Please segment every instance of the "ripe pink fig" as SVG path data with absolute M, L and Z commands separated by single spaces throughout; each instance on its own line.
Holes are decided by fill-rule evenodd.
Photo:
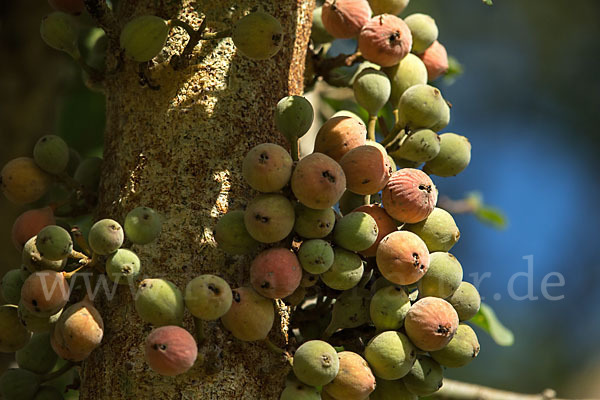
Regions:
M 436 40 L 431 46 L 426 49 L 424 53 L 419 55 L 419 56 L 425 65 L 428 75 L 428 81 L 430 82 L 435 80 L 441 76 L 445 75 L 448 70 L 449 66 L 447 51 L 443 45 Z
M 428 250 L 424 242 L 416 234 L 406 231 L 396 231 L 383 238 L 377 249 L 376 258 L 376 262 L 379 269 L 384 278 L 393 283 L 400 285 L 409 285 L 414 283 L 421 279 L 425 274 L 429 267 L 430 258 Z
M 376 221 L 378 228 L 378 235 L 374 244 L 366 250 L 359 252 L 365 257 L 374 257 L 376 254 L 377 248 L 382 239 L 389 234 L 398 230 L 397 224 L 385 211 L 379 204 L 373 204 L 369 205 L 364 205 L 357 208 L 352 212 L 364 212 L 370 215 Z
M 392 167 L 386 154 L 377 147 L 369 145 L 362 145 L 351 150 L 342 157 L 340 164 L 346 176 L 346 185 L 347 189 L 354 193 L 362 195 L 369 195 L 379 192 L 387 183 L 392 173 Z
M 407 223 L 417 223 L 427 218 L 432 212 L 437 202 L 438 197 L 438 193 L 437 189 L 429 176 L 420 170 L 409 168 L 404 168 L 393 173 L 382 193 L 382 200 L 383 206 L 388 214 L 396 220 Z
M 355 37 L 359 34 L 361 29 L 369 20 L 371 16 L 371 9 L 367 0 L 326 0 L 323 6 L 321 15 L 323 24 L 328 33 L 332 35 L 334 38 L 347 39 Z
M 323 391 L 336 399 L 355 400 L 365 400 L 375 390 L 376 380 L 366 360 L 358 354 L 348 351 L 343 351 L 338 353 L 339 363 L 339 370 L 333 381 L 323 387 Z
M 317 153 L 313 153 L 301 159 L 298 163 L 292 175 L 291 184 L 292 191 L 298 200 L 304 205 L 312 209 L 321 210 L 329 208 L 336 204 L 343 194 L 346 187 L 346 180 L 344 172 L 340 165 L 334 160 L 325 154 Z
M 271 248 L 260 253 L 252 262 L 250 270 L 250 277 L 252 285 L 257 292 L 265 297 L 275 299 L 280 299 L 290 295 L 299 287 L 302 277 L 302 269 L 298 259 L 294 253 L 286 248 Z
M 12 228 L 12 239 L 14 244 L 18 250 L 22 250 L 24 245 L 29 239 L 38 234 L 41 229 L 49 225 L 54 225 L 56 221 L 51 207 L 44 207 L 44 208 L 28 210 L 21 214 L 15 221 Z
M 407 335 L 413 343 L 422 350 L 427 351 L 436 351 L 445 347 L 450 341 L 456 332 L 459 325 L 459 319 L 457 313 L 450 303 L 440 298 L 434 297 L 426 297 L 419 300 L 411 306 L 406 316 L 404 324 Z
M 25 281 L 21 289 L 21 297 L 24 307 L 37 316 L 43 316 L 48 317 L 58 312 L 65 306 L 69 299 L 70 295 L 70 289 L 69 284 L 66 278 L 67 273 L 48 270 L 43 270 L 31 274 Z
M 396 16 L 388 14 L 382 14 L 374 17 L 363 27 L 359 35 L 358 42 L 359 49 L 364 58 L 383 67 L 390 67 L 397 64 L 410 52 L 412 45 L 412 36 L 409 27 L 403 20 Z
M 330 157 L 339 162 L 344 155 L 355 147 L 361 146 L 366 143 L 366 138 L 367 128 L 363 122 L 354 118 L 346 116 L 338 116 L 331 118 L 322 125 L 315 139 L 315 143 L 314 152 L 322 153 Z
M 197 358 L 197 345 L 195 340 L 191 334 L 186 330 L 177 326 L 164 326 L 155 329 L 147 336 L 145 347 L 145 359 L 151 369 L 159 374 L 166 376 L 175 376 L 187 372 L 194 364 Z

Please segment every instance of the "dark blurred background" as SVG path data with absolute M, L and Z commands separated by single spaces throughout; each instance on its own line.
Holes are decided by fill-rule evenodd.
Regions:
M 474 149 L 470 167 L 456 178 L 434 179 L 441 193 L 456 199 L 475 189 L 483 194 L 485 202 L 502 209 L 510 221 L 506 230 L 494 230 L 469 215 L 456 216 L 463 237 L 452 251 L 462 262 L 466 280 L 474 282 L 474 275 L 492 274 L 479 285 L 484 301 L 493 307 L 502 321 L 516 334 L 513 347 L 500 347 L 478 329 L 482 350 L 477 360 L 464 368 L 446 371 L 449 377 L 518 391 L 539 392 L 551 386 L 563 397 L 600 397 L 600 289 L 600 262 L 597 253 L 600 212 L 596 204 L 599 197 L 600 162 L 598 156 L 600 109 L 600 77 L 597 70 L 600 60 L 600 2 L 596 0 L 561 0 L 543 1 L 497 0 L 492 8 L 476 0 L 463 1 L 414 0 L 403 15 L 418 11 L 433 15 L 440 29 L 440 40 L 461 63 L 465 72 L 453 84 L 439 83 L 445 97 L 453 104 L 451 125 L 446 129 L 469 137 Z M 80 71 L 67 56 L 45 46 L 39 37 L 39 20 L 50 10 L 46 2 L 0 1 L 0 165 L 17 156 L 29 156 L 35 140 L 47 133 L 59 134 L 84 156 L 101 154 L 104 111 L 103 95 L 86 89 Z M 10 241 L 10 229 L 16 216 L 24 210 L 0 197 L 0 269 L 18 268 L 20 256 Z M 561 273 L 565 286 L 547 287 L 548 294 L 561 300 L 549 300 L 542 290 L 542 283 L 548 273 Z M 532 287 L 532 299 L 518 300 L 514 296 L 526 296 Z M 514 274 L 527 273 L 532 256 L 531 278 Z M 557 275 L 550 276 L 548 283 L 558 283 Z

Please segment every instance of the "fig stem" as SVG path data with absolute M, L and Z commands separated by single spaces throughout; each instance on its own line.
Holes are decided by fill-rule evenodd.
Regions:
M 62 367 L 57 370 L 53 372 L 48 373 L 40 377 L 40 383 L 44 383 L 50 381 L 59 377 L 73 368 L 76 364 L 70 361 L 67 361 Z
M 84 254 L 87 256 L 91 255 L 93 253 L 87 242 L 84 237 L 79 227 L 75 226 L 71 227 L 71 232 L 77 245 L 82 249 Z
M 375 133 L 377 121 L 377 116 L 375 115 L 370 115 L 369 118 L 367 132 L 367 137 L 369 140 L 376 141 Z
M 202 38 L 202 34 L 206 27 L 207 20 L 208 19 L 204 18 L 199 26 L 198 30 L 196 30 L 186 22 L 177 19 L 173 19 L 168 21 L 169 28 L 179 27 L 185 30 L 189 37 L 188 41 L 183 51 L 180 55 L 172 57 L 170 63 L 175 69 L 179 69 L 183 66 L 183 62 L 192 54 L 193 50 Z
M 338 56 L 330 58 L 326 58 L 320 53 L 315 63 L 315 72 L 317 76 L 321 76 L 326 79 L 330 75 L 331 71 L 338 67 L 347 66 L 349 67 L 357 63 L 364 61 L 364 59 L 361 52 L 357 50 L 354 54 L 339 54 Z
M 292 357 L 287 351 L 279 347 L 275 344 L 268 338 L 264 338 L 263 341 L 271 352 L 277 355 L 283 355 L 286 359 L 287 361 L 291 363 Z
M 291 156 L 293 161 L 298 161 L 299 159 L 299 154 L 298 137 L 292 137 L 290 141 L 291 147 Z

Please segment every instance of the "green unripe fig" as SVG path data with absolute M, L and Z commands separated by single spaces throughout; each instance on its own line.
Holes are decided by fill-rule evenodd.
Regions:
M 363 124 L 364 124 L 364 122 L 361 117 L 356 114 L 353 112 L 346 110 L 340 110 L 336 112 L 329 118 L 331 119 L 337 117 L 350 117 Z
M 314 286 L 318 281 L 319 279 L 319 275 L 312 274 L 305 271 L 303 271 L 303 275 L 300 286 L 307 288 Z
M 21 294 L 21 289 L 25 280 L 23 277 L 20 269 L 12 269 L 7 272 L 3 277 L 1 283 L 1 287 L 2 295 L 5 301 L 9 304 L 18 304 L 20 300 Z
M 43 228 L 38 234 L 36 238 L 36 247 L 38 250 L 41 257 L 53 261 L 60 261 L 68 257 L 71 253 L 73 249 L 73 242 L 70 234 L 62 227 L 55 225 L 50 225 Z
M 404 384 L 403 380 L 390 380 L 378 379 L 376 383 L 376 389 L 371 395 L 369 399 L 372 400 L 417 400 L 418 396 L 409 391 Z
M 405 9 L 409 3 L 409 0 L 368 0 L 372 10 L 373 15 L 388 14 L 397 15 L 401 13 Z
M 128 285 L 133 283 L 140 273 L 140 260 L 136 253 L 127 249 L 119 249 L 107 258 L 105 265 L 107 275 L 110 280 L 121 285 Z
M 42 386 L 38 391 L 33 399 L 34 400 L 64 400 L 64 396 L 60 390 L 52 386 Z
M 177 325 L 182 324 L 185 305 L 183 295 L 176 285 L 164 279 L 145 279 L 139 284 L 135 299 L 135 309 L 142 320 L 156 326 Z
M 17 351 L 15 355 L 16 360 L 20 368 L 28 370 L 37 374 L 45 374 L 52 370 L 57 361 L 58 357 L 52 348 L 50 342 L 50 333 L 42 333 L 34 334 L 28 344 L 23 348 Z
M 364 201 L 365 197 L 362 195 L 356 194 L 348 190 L 346 190 L 340 199 L 339 202 L 340 211 L 344 216 L 350 214 L 352 211 L 361 206 L 364 205 Z
M 298 251 L 298 258 L 303 269 L 312 274 L 320 274 L 327 271 L 333 264 L 334 260 L 334 253 L 333 249 L 329 243 L 320 239 L 311 239 L 303 242 Z
M 441 141 L 439 135 L 435 132 L 429 129 L 422 129 L 409 133 L 402 142 L 397 150 L 389 151 L 392 156 L 420 163 L 431 160 L 439 154 Z
M 0 378 L 0 393 L 5 400 L 33 400 L 39 387 L 40 380 L 37 375 L 29 371 L 18 368 L 16 369 L 8 369 Z
M 33 151 L 33 157 L 36 163 L 41 169 L 52 174 L 59 174 L 65 170 L 69 162 L 69 148 L 63 139 L 55 135 L 46 135 L 39 139 L 35 145 Z
M 186 286 L 184 297 L 186 306 L 192 315 L 203 320 L 216 320 L 223 316 L 230 309 L 232 302 L 232 292 L 228 283 L 223 279 L 214 275 L 205 274 L 192 279 Z
M 335 213 L 332 208 L 328 208 L 321 210 L 315 210 L 298 203 L 295 208 L 295 215 L 296 215 L 294 227 L 295 232 L 301 237 L 309 239 L 316 239 L 323 238 L 328 235 L 333 231 L 335 223 Z
M 418 235 L 425 243 L 430 252 L 442 251 L 447 252 L 456 244 L 460 237 L 460 232 L 451 214 L 445 210 L 436 207 L 426 219 L 416 224 L 406 224 L 403 229 L 410 231 Z
M 300 382 L 296 381 L 297 382 L 289 382 L 285 387 L 279 399 L 280 400 L 321 400 L 321 396 L 318 390 L 314 387 L 304 384 Z
M 341 248 L 334 248 L 334 261 L 332 266 L 325 272 L 321 274 L 321 280 L 330 288 L 338 290 L 347 290 L 352 288 L 358 284 L 363 275 L 364 269 L 362 259 L 357 254 Z
M 426 84 L 428 78 L 426 66 L 420 58 L 410 52 L 407 56 L 394 66 L 383 68 L 383 72 L 386 73 L 390 80 L 391 84 L 390 103 L 394 109 L 398 108 L 400 98 L 407 89 L 415 85 L 422 84 Z
M 393 380 L 402 378 L 409 372 L 416 359 L 417 351 L 406 335 L 396 331 L 385 331 L 372 338 L 368 343 L 365 349 L 365 357 L 374 373 L 377 377 L 388 380 Z
M 324 337 L 329 337 L 339 329 L 355 328 L 360 326 L 369 322 L 369 305 L 371 296 L 369 290 L 365 289 L 357 289 L 355 288 L 344 292 L 337 298 L 332 310 L 332 319 L 324 333 Z
M 461 282 L 458 288 L 450 297 L 446 299 L 454 308 L 457 312 L 460 321 L 465 321 L 474 317 L 480 309 L 481 303 L 480 295 L 476 288 L 470 282 Z
M 291 203 L 285 196 L 277 194 L 261 194 L 254 198 L 247 206 L 244 216 L 244 222 L 249 234 L 256 240 L 263 243 L 272 243 L 280 241 L 286 238 L 293 228 L 295 220 L 295 216 L 294 209 Z
M 50 316 L 39 316 L 34 313 L 30 311 L 23 305 L 23 301 L 21 300 L 18 307 L 18 316 L 21 323 L 28 331 L 35 333 L 40 333 L 47 332 L 51 331 L 52 326 L 57 322 L 63 310 L 59 310 L 57 313 Z
M 90 157 L 82 160 L 77 167 L 74 173 L 73 178 L 87 190 L 93 193 L 97 193 L 100 180 L 101 168 L 103 160 L 98 157 Z
M 292 174 L 292 169 L 293 161 L 288 151 L 276 144 L 272 143 L 263 143 L 252 148 L 247 154 L 243 161 L 242 168 L 242 173 L 245 179 L 252 188 L 264 193 L 277 192 L 287 185 Z
M 406 386 L 409 391 L 419 396 L 428 396 L 438 391 L 443 386 L 443 371 L 441 366 L 436 361 L 429 357 L 425 356 L 419 356 L 408 374 L 403 379 Z
M 304 135 L 310 128 L 313 122 L 314 116 L 314 111 L 312 105 L 305 97 L 292 95 L 282 98 L 277 104 L 275 114 L 275 123 L 278 130 L 286 137 L 289 142 L 296 140 Z
M 370 307 L 370 316 L 373 323 L 378 331 L 393 330 L 399 330 L 402 326 L 407 313 L 411 305 L 408 295 L 402 287 L 389 284 L 391 286 L 383 287 L 376 291 L 371 300 Z
M 129 212 L 125 217 L 124 224 L 125 233 L 128 239 L 134 244 L 143 245 L 150 243 L 157 239 L 161 232 L 162 228 L 162 218 L 156 211 L 148 207 L 137 207 Z
M 367 249 L 375 243 L 378 235 L 378 227 L 374 218 L 370 215 L 364 212 L 351 212 L 343 217 L 336 223 L 333 234 L 334 242 L 345 249 L 353 251 L 362 251 Z
M 437 40 L 439 32 L 435 21 L 431 16 L 420 13 L 415 13 L 404 18 L 404 20 L 409 27 L 412 35 L 413 41 L 412 52 L 418 54 L 423 53 L 426 49 L 432 45 L 435 40 Z
M 40 28 L 40 33 L 42 38 L 47 45 L 57 50 L 66 52 L 74 58 L 79 58 L 79 51 L 77 45 L 77 39 L 78 35 L 76 26 L 72 16 L 62 12 L 57 11 L 47 15 L 42 20 Z
M 253 289 L 249 287 L 242 287 L 232 290 L 233 301 L 229 311 L 221 317 L 221 321 L 226 329 L 236 338 L 243 341 L 255 341 L 265 339 L 272 328 L 274 320 L 275 313 L 272 301 L 260 295 Z
M 476 334 L 470 326 L 462 323 L 458 327 L 456 333 L 450 342 L 442 349 L 438 351 L 434 351 L 430 353 L 434 360 L 444 366 L 452 368 L 457 368 L 462 367 L 468 364 L 479 354 L 480 346 Z
M 214 237 L 220 248 L 229 254 L 236 255 L 248 254 L 257 249 L 259 242 L 252 237 L 247 230 L 244 221 L 244 211 L 240 210 L 233 210 L 221 216 L 214 229 Z
M 440 135 L 441 141 L 439 154 L 433 159 L 426 163 L 423 170 L 429 174 L 445 177 L 454 176 L 460 173 L 469 165 L 471 158 L 471 145 L 469 141 L 466 137 L 452 133 L 447 133 Z
M 323 391 L 335 399 L 356 400 L 365 400 L 374 391 L 376 383 L 375 378 L 366 361 L 358 354 L 348 351 L 343 351 L 338 353 L 339 363 L 339 369 L 338 373 L 332 382 L 323 387 Z
M 440 350 L 448 344 L 454 335 L 459 324 L 457 313 L 451 305 L 446 301 L 440 298 L 434 297 L 424 297 L 413 304 L 409 310 L 405 319 L 405 330 L 412 343 L 420 349 L 429 352 Z
M 148 15 L 133 18 L 125 25 L 120 35 L 120 47 L 124 50 L 126 55 L 135 61 L 140 62 L 146 62 L 157 56 L 164 46 L 169 33 L 169 26 L 166 20 L 156 16 Z
M 311 38 L 314 44 L 317 45 L 330 42 L 334 40 L 334 37 L 328 33 L 323 24 L 322 17 L 322 6 L 314 8 L 313 15 L 313 22 L 311 30 Z
M 241 54 L 251 59 L 258 60 L 264 60 L 272 57 L 281 49 L 283 41 L 283 29 L 279 21 L 269 14 L 260 11 L 256 11 L 245 16 L 235 23 L 232 35 L 232 39 L 235 45 Z
M 366 68 L 354 79 L 353 86 L 354 96 L 358 104 L 367 110 L 371 116 L 376 116 L 381 109 L 387 102 L 390 96 L 391 90 L 391 85 L 389 80 L 385 73 L 371 68 Z
M 434 297 L 446 298 L 452 295 L 458 288 L 462 281 L 463 276 L 463 272 L 461 264 L 452 254 L 445 252 L 435 252 L 430 254 L 430 263 L 428 271 L 418 283 L 420 296 L 425 297 L 431 296 Z
M 89 244 L 92 250 L 99 255 L 108 255 L 117 251 L 123 243 L 124 239 L 124 234 L 123 229 L 119 223 L 111 219 L 104 219 L 99 221 L 98 221 L 91 227 L 88 238 Z
M 363 205 L 354 210 L 356 212 L 364 212 L 372 216 L 376 222 L 378 227 L 378 233 L 377 238 L 374 244 L 366 250 L 360 252 L 361 255 L 365 257 L 372 257 L 376 256 L 376 252 L 380 242 L 384 237 L 393 232 L 398 230 L 398 223 L 390 217 L 384 209 L 377 203 L 375 204 Z
M 19 321 L 18 315 L 17 306 L 13 305 L 2 305 L 0 308 L 0 352 L 7 353 L 12 353 L 26 346 L 30 339 L 31 335 Z
M 398 104 L 400 125 L 409 130 L 426 129 L 430 129 L 437 132 L 447 126 L 450 120 L 450 110 L 439 89 L 429 85 L 423 84 L 418 84 L 407 89 L 402 95 Z
M 339 369 L 339 359 L 337 353 L 333 347 L 326 342 L 318 340 L 311 340 L 303 344 L 296 350 L 293 360 L 293 370 L 295 375 L 301 382 L 314 387 L 326 385 L 334 379 L 338 373 Z
M 34 272 L 44 270 L 50 270 L 59 271 L 63 270 L 66 264 L 66 259 L 62 260 L 52 261 L 41 257 L 41 256 L 36 246 L 37 236 L 34 236 L 25 243 L 22 253 L 22 260 L 23 264 L 29 272 Z

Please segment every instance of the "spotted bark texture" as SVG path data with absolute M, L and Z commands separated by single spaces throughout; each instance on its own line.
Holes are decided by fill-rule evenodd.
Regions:
M 241 171 L 242 160 L 248 150 L 259 143 L 273 142 L 285 145 L 284 139 L 275 129 L 272 117 L 276 103 L 283 96 L 302 92 L 305 53 L 309 36 L 314 0 L 198 0 L 120 0 L 115 15 L 106 15 L 106 10 L 93 9 L 108 32 L 117 32 L 133 16 L 152 14 L 168 19 L 178 18 L 197 28 L 205 14 L 209 31 L 218 32 L 226 29 L 251 10 L 262 9 L 280 20 L 285 31 L 284 46 L 274 58 L 263 61 L 250 60 L 237 53 L 230 38 L 199 42 L 188 65 L 176 70 L 168 63 L 172 56 L 182 51 L 188 37 L 180 27 L 173 29 L 163 53 L 152 63 L 148 77 L 157 90 L 141 86 L 137 64 L 127 60 L 119 61 L 118 41 L 114 33 L 108 61 L 109 70 L 114 71 L 106 83 L 107 107 L 104 159 L 98 218 L 110 217 L 122 222 L 127 212 L 140 205 L 152 207 L 164 217 L 163 232 L 157 242 L 144 246 L 132 246 L 142 260 L 142 277 L 167 278 L 183 290 L 189 280 L 202 273 L 213 273 L 224 277 L 232 287 L 249 285 L 249 257 L 229 257 L 217 248 L 212 231 L 220 216 L 228 210 L 243 208 L 254 194 L 242 180 Z M 287 368 L 284 360 L 268 350 L 264 343 L 244 343 L 233 338 L 218 321 L 204 323 L 206 340 L 199 348 L 199 360 L 188 373 L 174 378 L 162 377 L 151 371 L 144 362 L 143 343 L 153 326 L 142 322 L 135 312 L 132 293 L 129 287 L 120 287 L 112 299 L 99 296 L 95 301 L 105 321 L 105 337 L 102 344 L 82 367 L 81 399 L 277 399 L 282 389 Z M 279 316 L 271 333 L 271 340 L 281 345 L 285 342 L 286 310 L 278 305 Z M 194 322 L 188 313 L 184 326 L 194 332 Z

